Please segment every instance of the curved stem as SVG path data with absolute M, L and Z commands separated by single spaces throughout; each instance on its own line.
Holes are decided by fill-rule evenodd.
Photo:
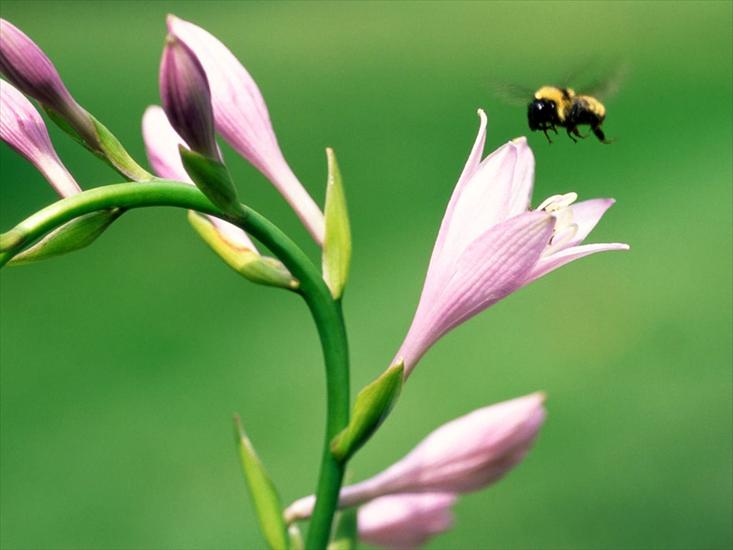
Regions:
M 207 199 L 197 188 L 178 182 L 158 180 L 148 183 L 125 183 L 95 188 L 57 202 L 37 212 L 0 237 L 0 266 L 4 265 L 24 248 L 50 231 L 79 216 L 99 210 L 118 207 L 126 209 L 155 206 L 175 206 L 214 215 L 241 227 L 268 247 L 300 282 L 298 291 L 306 301 L 318 330 L 326 368 L 327 396 L 327 418 L 325 442 L 317 491 L 317 501 L 307 541 L 308 549 L 323 549 L 327 546 L 343 476 L 344 465 L 335 460 L 330 451 L 330 442 L 335 435 L 347 426 L 349 417 L 349 374 L 347 341 L 340 303 L 332 298 L 330 291 L 310 259 L 277 227 L 258 213 L 243 205 L 243 214 L 224 214 Z

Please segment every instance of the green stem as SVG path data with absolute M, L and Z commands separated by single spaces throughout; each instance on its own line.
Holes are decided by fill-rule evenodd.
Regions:
M 50 231 L 79 216 L 96 211 L 117 207 L 126 209 L 155 206 L 170 206 L 191 209 L 225 219 L 245 230 L 268 247 L 300 282 L 299 292 L 306 301 L 318 330 L 326 368 L 327 396 L 327 418 L 325 442 L 317 492 L 317 501 L 307 540 L 307 549 L 325 549 L 328 543 L 343 476 L 344 465 L 335 460 L 330 451 L 330 443 L 334 436 L 347 426 L 349 418 L 349 370 L 347 341 L 340 302 L 333 299 L 319 272 L 307 256 L 277 227 L 258 213 L 243 205 L 242 214 L 224 214 L 216 207 L 195 187 L 177 182 L 158 180 L 150 183 L 125 183 L 95 188 L 57 202 L 37 212 L 0 237 L 0 267 L 23 249 Z

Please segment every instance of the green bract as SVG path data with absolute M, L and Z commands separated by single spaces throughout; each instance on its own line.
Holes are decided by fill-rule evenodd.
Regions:
M 332 148 L 327 148 L 328 174 L 325 205 L 325 235 L 322 258 L 322 267 L 324 278 L 330 289 L 335 300 L 341 298 L 347 281 L 351 256 L 351 234 L 346 201 L 343 188 L 341 174 Z
M 235 420 L 236 435 L 243 469 L 249 491 L 263 535 L 272 550 L 289 550 L 289 537 L 282 513 L 282 507 L 280 499 L 274 486 L 257 455 L 237 416 Z
M 8 265 L 18 265 L 38 261 L 84 248 L 93 243 L 124 211 L 119 209 L 103 210 L 81 216 L 67 223 L 50 233 L 34 245 L 17 255 L 10 261 Z
M 225 165 L 217 160 L 206 157 L 179 145 L 179 150 L 184 168 L 199 189 L 218 207 L 228 214 L 242 214 L 242 208 L 237 197 L 237 193 L 228 170 Z
M 337 459 L 341 461 L 347 460 L 363 445 L 386 418 L 394 406 L 402 388 L 404 365 L 400 362 L 387 369 L 381 376 L 361 390 L 357 396 L 352 412 L 350 424 L 332 440 L 331 447 L 332 452 Z

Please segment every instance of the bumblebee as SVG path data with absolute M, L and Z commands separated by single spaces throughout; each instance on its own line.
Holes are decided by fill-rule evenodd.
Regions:
M 529 128 L 533 131 L 542 130 L 550 143 L 551 141 L 547 131 L 552 129 L 556 134 L 558 126 L 566 129 L 567 135 L 576 143 L 576 137 L 581 138 L 587 137 L 578 130 L 578 125 L 589 125 L 592 132 L 601 143 L 611 143 L 606 138 L 601 128 L 606 114 L 605 106 L 597 99 L 590 95 L 579 95 L 571 88 L 563 88 L 552 86 L 543 86 L 534 93 L 533 99 L 528 105 L 527 112 Z

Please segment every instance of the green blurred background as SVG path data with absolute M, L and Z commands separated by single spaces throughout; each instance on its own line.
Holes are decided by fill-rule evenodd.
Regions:
M 481 406 L 541 389 L 549 393 L 549 418 L 535 449 L 515 472 L 490 489 L 460 498 L 456 529 L 434 540 L 430 548 L 494 549 L 725 548 L 731 547 L 731 3 L 456 3 L 2 2 L 2 15 L 22 28 L 48 52 L 77 99 L 115 132 L 137 158 L 145 158 L 139 127 L 143 108 L 158 101 L 157 71 L 168 11 L 192 20 L 219 36 L 247 66 L 265 95 L 280 143 L 292 167 L 320 203 L 324 194 L 326 145 L 336 148 L 347 186 L 354 238 L 352 276 L 345 302 L 356 391 L 386 367 L 409 325 L 440 218 L 477 130 L 476 107 L 485 107 L 490 118 L 487 151 L 527 131 L 524 109 L 505 106 L 491 96 L 491 81 L 544 84 L 588 61 L 625 60 L 632 70 L 621 92 L 608 102 L 607 134 L 617 143 L 571 142 L 562 135 L 550 146 L 541 134 L 528 136 L 537 158 L 535 204 L 550 194 L 575 190 L 583 198 L 610 196 L 618 199 L 590 240 L 629 242 L 631 252 L 602 254 L 573 264 L 512 296 L 447 336 L 427 355 L 406 388 L 395 414 L 352 464 L 356 480 L 375 473 L 401 456 L 435 426 Z M 0 546 L 4 549 L 245 549 L 262 547 L 235 454 L 230 417 L 238 411 L 287 502 L 313 489 L 321 444 L 324 408 L 323 372 L 315 331 L 304 304 L 289 294 L 249 284 L 229 271 L 190 231 L 182 211 L 160 209 L 130 212 L 88 250 L 52 261 L 2 271 L 1 320 Z M 3 145 L 0 219 L 3 230 L 56 198 L 32 167 Z M 292 213 L 261 175 L 225 148 L 242 197 L 317 253 Z M 59 153 L 84 187 L 116 182 L 118 177 L 53 128 L 51 134 Z

